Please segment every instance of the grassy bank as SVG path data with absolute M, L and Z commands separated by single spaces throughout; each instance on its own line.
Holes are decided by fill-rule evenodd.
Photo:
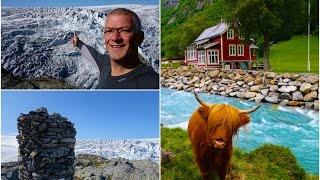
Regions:
M 285 147 L 268 144 L 258 148 L 250 152 L 246 152 L 239 149 L 235 148 L 233 154 L 233 158 L 231 168 L 226 179 L 318 179 L 318 176 L 307 175 L 303 169 L 298 164 L 296 159 L 290 150 Z M 179 129 L 175 129 L 161 128 L 161 146 L 177 156 L 173 158 L 170 161 L 161 163 L 161 179 L 165 180 L 172 179 L 201 179 L 200 172 L 196 166 L 192 156 L 192 148 L 186 131 Z
M 304 73 L 312 73 L 319 74 L 319 36 L 310 36 L 310 72 L 307 71 L 308 49 L 308 41 L 307 36 L 296 36 L 287 41 L 280 42 L 274 45 L 270 46 L 270 63 L 272 67 L 272 71 L 277 72 L 283 72 Z M 258 59 L 262 61 L 262 57 Z

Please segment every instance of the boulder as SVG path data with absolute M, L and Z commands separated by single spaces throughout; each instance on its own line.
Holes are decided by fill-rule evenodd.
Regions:
M 261 77 L 259 76 L 257 76 L 254 80 L 254 84 L 257 85 L 263 84 L 262 83 L 263 81 Z
M 270 92 L 268 96 L 265 97 L 265 100 L 268 102 L 277 104 L 279 101 L 279 93 L 274 92 Z
M 303 83 L 300 87 L 300 91 L 304 94 L 308 94 L 311 90 L 312 86 L 310 83 Z
M 282 86 L 277 90 L 280 92 L 284 93 L 288 93 L 293 92 L 297 90 L 297 87 L 295 86 Z
M 308 76 L 305 81 L 307 83 L 309 83 L 314 84 L 319 83 L 319 76 Z
M 270 92 L 277 92 L 279 88 L 277 85 L 269 85 L 269 88 Z
M 255 92 L 245 92 L 245 93 L 244 97 L 248 99 L 256 97 L 257 93 Z
M 303 96 L 301 92 L 299 91 L 292 93 L 292 100 L 295 101 L 302 101 L 303 100 Z
M 297 101 L 289 101 L 287 104 L 287 105 L 292 106 L 299 106 L 300 103 Z
M 265 97 L 265 96 L 261 94 L 257 94 L 254 100 L 255 102 L 260 103 Z
M 307 102 L 315 101 L 317 98 L 318 93 L 315 91 L 313 91 L 309 93 L 304 96 L 303 100 Z
M 209 74 L 209 76 L 213 78 L 217 78 L 220 72 L 220 71 L 216 69 L 216 70 L 211 71 Z
M 251 87 L 250 86 L 250 91 L 253 92 L 259 92 L 260 91 L 261 85 L 256 85 Z

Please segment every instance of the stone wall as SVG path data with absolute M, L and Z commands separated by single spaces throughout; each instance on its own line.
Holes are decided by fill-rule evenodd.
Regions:
M 19 146 L 19 179 L 73 179 L 74 175 L 74 165 L 75 155 L 74 150 L 76 141 L 75 137 L 76 131 L 73 123 L 69 122 L 66 118 L 57 113 L 49 115 L 46 108 L 40 108 L 35 111 L 30 111 L 29 114 L 22 114 L 19 116 L 17 125 L 19 134 L 17 137 Z
M 306 107 L 312 109 L 319 109 L 319 75 L 296 74 L 286 73 L 283 74 L 271 72 L 248 71 L 240 70 L 224 70 L 218 69 L 212 70 L 198 69 L 190 66 L 188 67 L 181 67 L 176 69 L 164 68 L 161 71 L 161 86 L 174 89 L 189 91 L 195 89 L 199 92 L 203 92 L 225 96 L 236 97 L 238 98 L 251 100 L 257 102 L 266 102 L 284 105 Z

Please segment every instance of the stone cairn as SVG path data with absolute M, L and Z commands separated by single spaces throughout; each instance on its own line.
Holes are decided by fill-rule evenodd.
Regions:
M 22 114 L 19 116 L 17 125 L 19 134 L 17 137 L 19 146 L 19 178 L 24 180 L 27 179 L 39 180 L 46 179 L 62 179 L 66 180 L 73 179 L 75 171 L 74 166 L 75 154 L 74 150 L 76 141 L 75 137 L 76 131 L 73 123 L 69 122 L 66 118 L 57 113 L 50 115 L 48 114 L 47 109 L 42 107 L 34 111 L 30 111 L 29 114 Z

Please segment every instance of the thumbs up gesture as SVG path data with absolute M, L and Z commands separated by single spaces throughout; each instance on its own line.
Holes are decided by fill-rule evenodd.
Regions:
M 76 32 L 74 32 L 74 35 L 72 39 L 72 43 L 74 47 L 78 47 L 77 46 L 79 39 L 79 38 Z

